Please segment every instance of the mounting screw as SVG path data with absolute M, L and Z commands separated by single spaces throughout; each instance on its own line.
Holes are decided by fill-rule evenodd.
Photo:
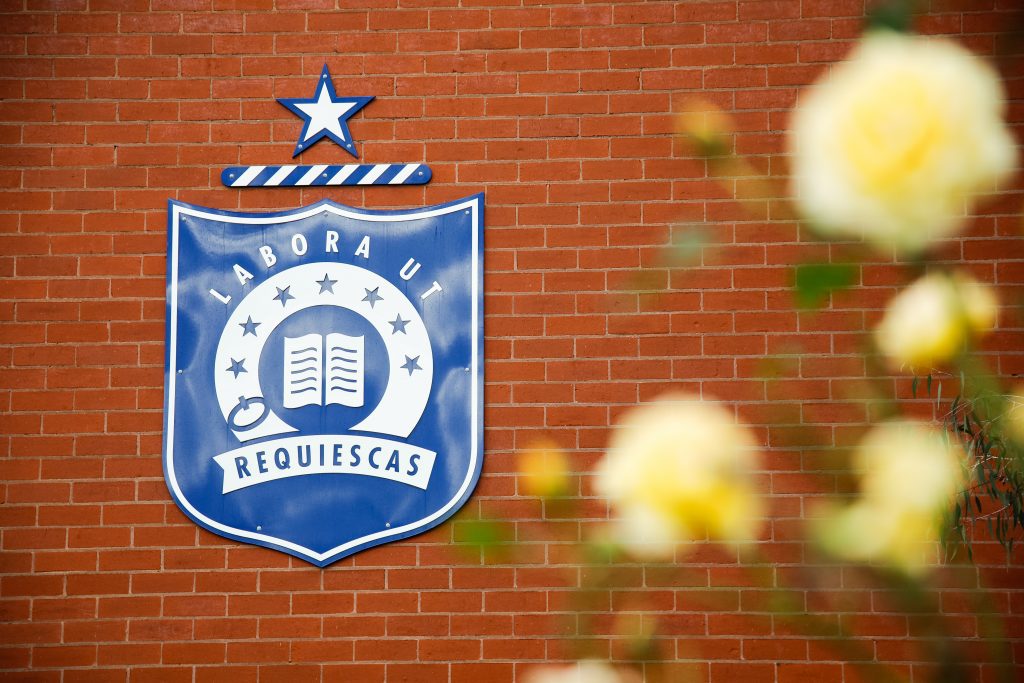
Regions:
M 261 525 L 257 525 L 256 529 L 257 531 L 261 531 L 262 530 L 262 526 Z
M 178 369 L 177 372 L 177 374 L 183 374 L 183 369 Z
M 385 528 L 391 528 L 391 523 L 389 522 L 387 522 L 385 526 L 387 527 Z
M 229 173 L 229 178 L 235 178 L 235 173 Z

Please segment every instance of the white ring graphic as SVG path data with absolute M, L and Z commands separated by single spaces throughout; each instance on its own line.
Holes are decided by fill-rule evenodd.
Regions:
M 219 340 L 215 358 L 215 389 L 221 413 L 240 442 L 297 431 L 265 405 L 259 379 L 259 361 L 270 333 L 289 316 L 311 307 L 329 305 L 347 309 L 366 319 L 383 338 L 388 353 L 389 373 L 387 387 L 381 401 L 367 417 L 349 429 L 406 437 L 412 432 L 426 408 L 432 384 L 433 364 L 431 344 L 422 318 L 410 300 L 393 284 L 376 273 L 350 264 L 320 262 L 298 265 L 273 276 L 252 289 L 231 314 Z M 249 402 L 262 409 L 264 414 L 240 419 L 240 413 L 248 410 Z

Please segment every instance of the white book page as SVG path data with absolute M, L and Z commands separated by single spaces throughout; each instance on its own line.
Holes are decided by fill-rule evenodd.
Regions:
M 339 333 L 331 333 L 326 336 L 325 366 L 326 370 L 326 389 L 325 404 L 335 404 L 347 407 L 362 407 L 364 403 L 364 336 L 355 337 Z
M 310 334 L 304 336 L 284 339 L 284 361 L 283 404 L 285 408 L 296 408 L 308 405 L 323 405 L 323 340 L 320 334 Z

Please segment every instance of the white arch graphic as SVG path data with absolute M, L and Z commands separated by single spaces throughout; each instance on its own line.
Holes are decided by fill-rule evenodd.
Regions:
M 368 417 L 349 429 L 390 435 L 407 438 L 425 412 L 432 384 L 433 372 L 432 348 L 423 320 L 413 304 L 395 285 L 376 273 L 350 264 L 331 262 L 303 263 L 276 274 L 252 289 L 232 313 L 221 335 L 216 352 L 214 374 L 216 395 L 222 414 L 235 435 L 242 442 L 274 435 L 297 431 L 265 405 L 259 381 L 259 361 L 270 333 L 289 316 L 311 307 L 329 305 L 347 309 L 366 319 L 382 337 L 388 353 L 389 375 L 384 396 Z M 246 369 L 237 373 L 228 369 L 239 364 Z M 395 320 L 406 322 L 396 329 Z

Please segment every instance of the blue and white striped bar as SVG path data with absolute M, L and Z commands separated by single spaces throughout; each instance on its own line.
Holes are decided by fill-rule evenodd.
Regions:
M 384 185 L 419 185 L 427 183 L 431 178 L 431 170 L 426 164 L 377 164 L 246 166 L 225 168 L 222 174 L 222 182 L 225 186 L 238 188 L 253 187 L 359 186 Z

